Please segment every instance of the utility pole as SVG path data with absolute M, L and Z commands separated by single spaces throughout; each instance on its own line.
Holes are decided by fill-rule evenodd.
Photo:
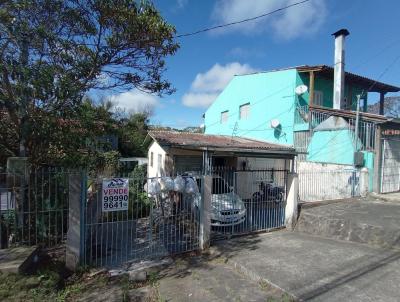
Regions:
M 357 95 L 356 117 L 355 128 L 355 153 L 353 156 L 353 162 L 352 189 L 352 196 L 355 196 L 356 178 L 357 175 L 356 170 L 356 165 L 355 160 L 356 154 L 359 150 L 358 145 L 359 136 L 358 138 L 359 130 L 359 117 L 360 105 L 360 101 L 361 95 Z
M 356 138 L 355 147 L 357 153 L 359 151 L 358 147 L 358 143 L 359 137 L 358 139 L 359 129 L 359 120 L 360 102 L 360 95 L 357 95 L 357 100 L 356 115 L 355 132 L 355 140 Z

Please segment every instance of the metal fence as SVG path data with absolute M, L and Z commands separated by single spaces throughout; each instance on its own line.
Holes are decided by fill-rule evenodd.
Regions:
M 69 181 L 75 176 L 81 180 L 82 190 L 72 185 L 73 195 L 80 199 L 81 212 L 80 217 L 81 221 L 80 244 L 82 258 L 82 264 L 92 266 L 114 267 L 130 261 L 135 261 L 191 251 L 199 249 L 200 239 L 200 217 L 204 210 L 203 206 L 205 177 L 211 177 L 211 236 L 213 240 L 260 231 L 283 227 L 285 214 L 287 171 L 270 169 L 251 171 L 237 171 L 229 169 L 213 169 L 211 173 L 191 172 L 172 177 L 147 178 L 146 176 L 133 174 L 123 177 L 105 178 L 99 175 L 90 176 L 85 173 L 52 168 L 41 168 L 23 174 L 0 173 L 0 236 L 1 248 L 22 245 L 39 245 L 47 248 L 65 242 L 68 230 L 70 186 Z M 112 196 L 108 193 L 119 189 L 118 185 L 123 185 L 122 194 Z
M 365 150 L 374 150 L 375 146 L 375 140 L 377 125 L 371 122 L 360 120 L 359 125 L 358 137 L 356 140 L 355 133 L 355 128 L 356 120 L 352 118 L 345 118 L 348 124 L 348 129 L 352 135 L 353 140 L 355 147 L 357 142 L 358 150 L 364 151 Z M 315 111 L 310 111 L 310 129 L 314 129 L 320 124 L 327 119 L 332 116 L 331 114 Z
M 3 248 L 21 245 L 40 245 L 45 247 L 49 247 L 57 245 L 65 241 L 68 228 L 68 173 L 61 169 L 49 168 L 41 168 L 27 171 L 23 174 L 9 173 L 0 173 L 0 194 L 1 198 L 0 209 L 0 247 Z
M 109 210 L 110 205 L 114 207 L 112 198 L 106 197 L 109 202 L 108 209 L 104 209 L 104 197 L 102 190 L 103 179 L 87 178 L 87 193 L 83 200 L 84 208 L 84 264 L 92 266 L 100 266 L 113 267 L 129 261 L 135 261 L 191 251 L 199 248 L 199 215 L 202 199 L 196 180 L 201 183 L 201 176 L 187 175 L 180 178 L 184 187 L 176 188 L 176 177 L 166 177 L 148 178 L 141 176 L 132 176 L 121 178 L 113 178 L 114 181 L 122 180 L 126 182 L 129 189 L 127 208 L 122 210 Z M 193 191 L 186 193 L 185 188 L 186 182 L 191 182 Z
M 84 198 L 84 265 L 113 267 L 123 263 L 187 252 L 199 249 L 200 235 L 200 216 L 203 209 L 205 173 L 196 172 L 185 172 L 178 176 L 149 178 L 132 176 L 121 178 L 113 178 L 113 181 L 126 181 L 129 188 L 127 208 L 119 211 L 104 211 L 104 179 L 87 178 L 87 194 Z M 285 212 L 287 170 L 237 171 L 225 168 L 219 169 L 214 168 L 210 174 L 212 180 L 210 217 L 211 223 L 211 239 L 216 240 L 233 236 L 283 227 Z M 183 182 L 182 188 L 177 188 L 179 181 Z
M 356 170 L 351 169 L 347 170 L 332 170 L 298 171 L 299 183 L 299 195 L 300 201 L 306 202 L 326 200 L 344 199 L 358 196 L 360 195 L 359 180 L 360 172 Z
M 214 169 L 212 173 L 211 224 L 211 239 L 216 240 L 228 238 L 232 236 L 280 228 L 284 226 L 286 199 L 287 191 L 287 171 L 270 169 L 260 170 L 233 171 L 222 169 Z
M 301 124 L 308 123 L 309 121 L 309 107 L 308 105 L 304 105 L 302 106 L 296 106 L 294 121 L 294 124 Z

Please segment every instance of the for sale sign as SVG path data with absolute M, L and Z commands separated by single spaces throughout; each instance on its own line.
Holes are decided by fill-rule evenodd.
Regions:
M 129 196 L 129 179 L 123 178 L 115 178 L 111 179 L 103 179 L 102 188 L 102 211 L 104 212 L 117 211 L 128 210 Z

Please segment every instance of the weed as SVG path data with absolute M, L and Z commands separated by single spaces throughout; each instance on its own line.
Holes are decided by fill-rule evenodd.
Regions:
M 67 299 L 66 298 L 74 294 L 76 294 L 82 291 L 84 287 L 83 284 L 79 283 L 77 283 L 66 287 L 65 289 L 59 292 L 56 301 L 59 302 L 63 302 Z
M 159 279 L 159 276 L 157 272 L 150 272 L 149 275 L 149 277 L 148 277 L 150 285 L 153 286 L 157 284 Z
M 258 284 L 259 284 L 260 288 L 264 290 L 269 290 L 271 289 L 271 285 L 266 281 L 264 280 L 260 280 Z

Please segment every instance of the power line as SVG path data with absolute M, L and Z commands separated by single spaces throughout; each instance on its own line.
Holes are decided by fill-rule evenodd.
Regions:
M 303 4 L 312 0 L 302 0 L 304 1 L 297 2 L 286 6 L 263 14 L 258 16 L 241 20 L 228 23 L 215 26 L 202 29 L 193 32 L 176 35 L 175 38 L 187 37 L 214 30 L 226 27 L 243 23 L 256 20 L 262 18 L 263 18 L 276 13 L 287 9 L 296 6 Z
M 365 66 L 365 63 L 374 59 L 385 52 L 387 50 L 391 48 L 395 45 L 400 42 L 400 39 L 397 39 L 393 41 L 378 52 L 376 53 L 372 56 L 356 65 L 352 68 L 357 70 L 360 66 Z
M 274 96 L 290 87 L 294 87 L 292 83 L 278 90 L 273 92 L 273 93 L 259 99 L 254 102 L 250 102 L 250 107 L 252 107 L 273 97 Z M 229 114 L 228 113 L 228 118 L 233 116 L 239 113 L 240 109 L 233 111 Z M 216 120 L 216 121 L 211 123 L 207 125 L 207 127 L 211 127 L 217 124 L 220 124 L 220 120 Z
M 367 90 L 364 89 L 361 94 L 360 96 L 360 100 L 364 95 L 364 94 L 369 92 L 377 83 L 395 64 L 400 58 L 400 55 L 397 55 L 393 61 L 391 61 L 391 62 L 376 79 L 372 84 Z M 354 105 L 354 102 L 353 103 Z

